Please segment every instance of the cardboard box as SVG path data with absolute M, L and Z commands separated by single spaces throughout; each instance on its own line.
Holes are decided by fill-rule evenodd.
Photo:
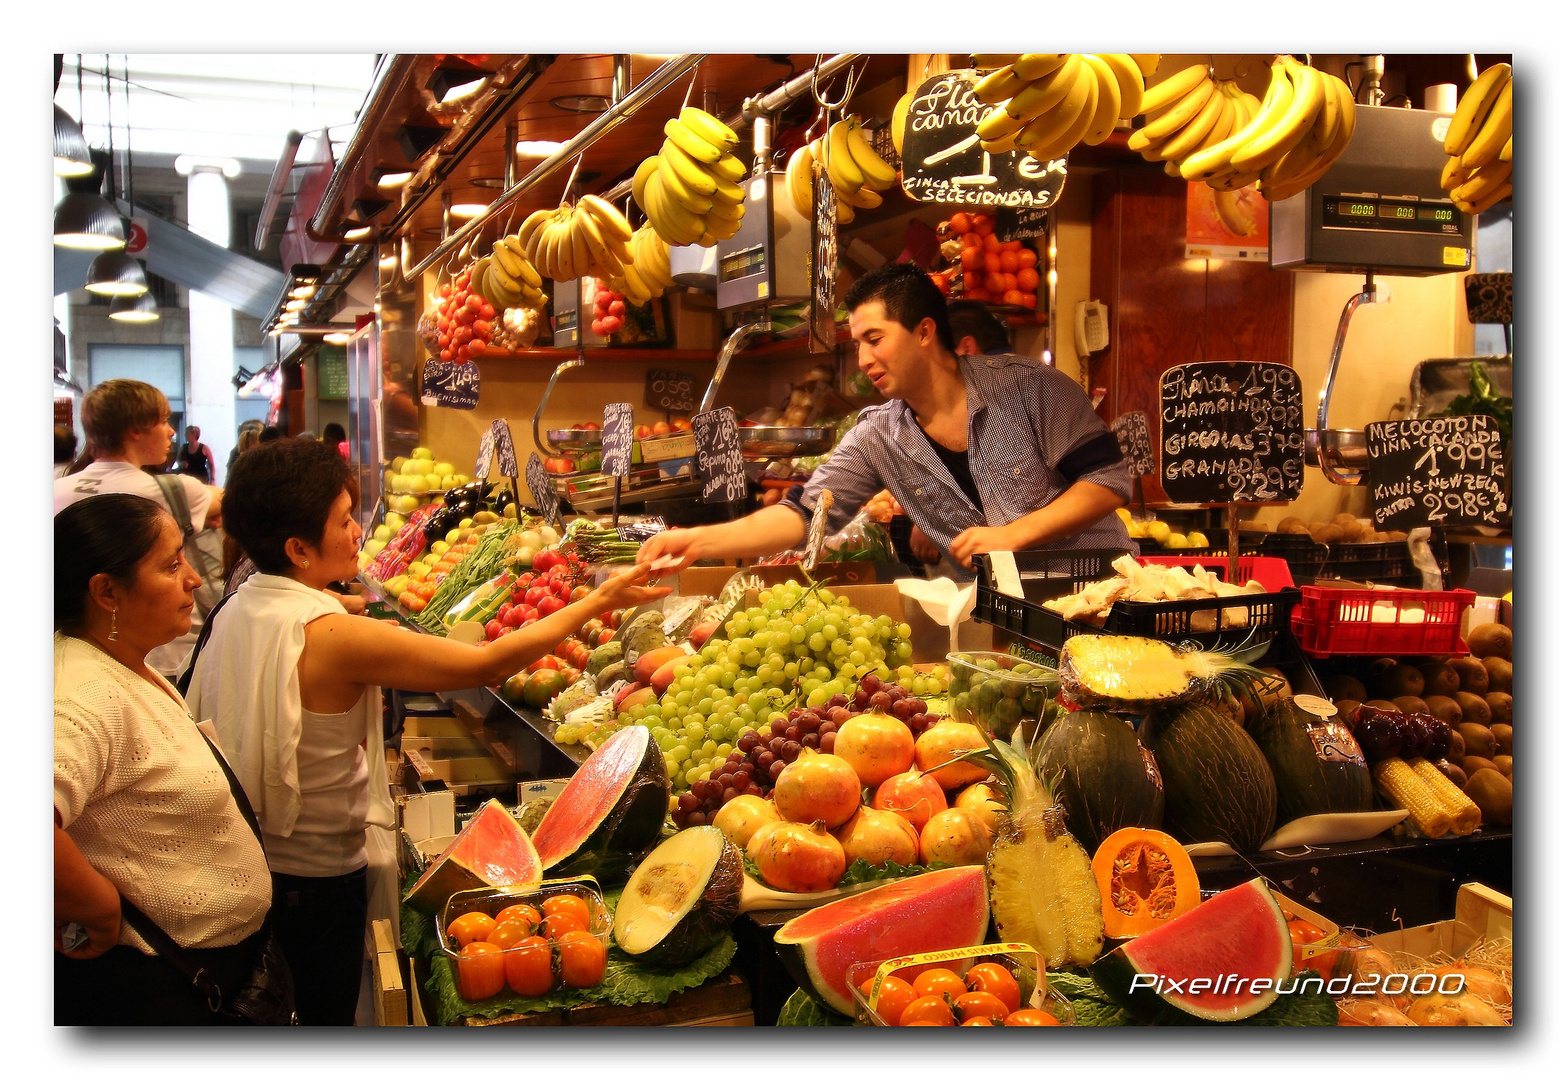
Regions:
M 1489 939 L 1512 940 L 1512 899 L 1498 891 L 1476 883 L 1466 883 L 1458 889 L 1453 919 L 1375 935 L 1369 938 L 1370 943 L 1390 953 L 1404 953 L 1424 958 L 1441 952 L 1458 958 L 1475 943 Z

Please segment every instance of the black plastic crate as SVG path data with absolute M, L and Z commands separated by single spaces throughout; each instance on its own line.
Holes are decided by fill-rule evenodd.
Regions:
M 1258 553 L 1266 556 L 1282 558 L 1288 563 L 1291 574 L 1297 584 L 1308 583 L 1322 575 L 1321 568 L 1327 559 L 1330 551 L 1328 545 L 1317 543 L 1309 535 L 1268 533 L 1261 536 Z
M 1289 635 L 1291 611 L 1301 600 L 1300 590 L 1291 588 L 1274 593 L 1256 593 L 1206 599 L 1162 602 L 1117 601 L 1111 606 L 1103 626 L 1066 620 L 1042 606 L 1042 602 L 1075 590 L 1075 586 L 1110 576 L 1112 558 L 1103 562 L 1100 571 L 1083 577 L 1037 578 L 1023 577 L 1023 600 L 998 592 L 987 556 L 974 556 L 977 577 L 974 616 L 1056 654 L 1068 638 L 1082 633 L 1125 634 L 1193 644 L 1206 648 L 1230 647 L 1272 639 L 1269 656 L 1279 652 L 1278 640 Z M 1221 628 L 1223 608 L 1245 607 L 1248 621 L 1244 628 L 1193 631 L 1192 622 L 1197 613 L 1213 613 L 1214 620 Z M 1018 553 L 1019 571 L 1023 563 L 1023 553 Z
M 1331 545 L 1327 556 L 1316 576 L 1322 578 L 1337 578 L 1417 589 L 1425 589 L 1423 576 L 1415 564 L 1405 541 L 1380 542 Z M 1443 530 L 1437 528 L 1432 530 L 1431 549 L 1442 571 L 1443 585 L 1450 581 L 1449 553 Z

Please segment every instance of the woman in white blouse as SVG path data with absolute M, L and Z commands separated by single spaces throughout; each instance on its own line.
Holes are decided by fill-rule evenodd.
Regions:
M 148 652 L 187 633 L 199 577 L 183 559 L 181 533 L 168 513 L 150 500 L 130 494 L 106 494 L 78 501 L 55 516 L 54 609 L 55 1022 L 59 1024 L 207 1024 L 224 1022 L 173 964 L 156 955 L 122 916 L 122 898 L 131 902 L 179 945 L 198 952 L 201 963 L 226 989 L 238 987 L 253 967 L 271 897 L 271 882 L 260 842 L 240 812 L 224 772 L 174 687 L 145 663 Z

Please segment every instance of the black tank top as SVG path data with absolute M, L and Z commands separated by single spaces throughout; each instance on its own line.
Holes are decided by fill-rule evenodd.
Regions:
M 182 472 L 197 478 L 209 484 L 211 480 L 206 451 L 204 444 L 198 443 L 195 449 L 191 450 L 187 444 L 182 443 L 178 455 L 178 471 Z

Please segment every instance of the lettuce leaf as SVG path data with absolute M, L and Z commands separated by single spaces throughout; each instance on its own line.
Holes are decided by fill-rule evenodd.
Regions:
M 825 1009 L 818 1004 L 802 989 L 796 989 L 785 1002 L 780 1011 L 775 1026 L 853 1026 L 854 1021 L 833 1011 Z

